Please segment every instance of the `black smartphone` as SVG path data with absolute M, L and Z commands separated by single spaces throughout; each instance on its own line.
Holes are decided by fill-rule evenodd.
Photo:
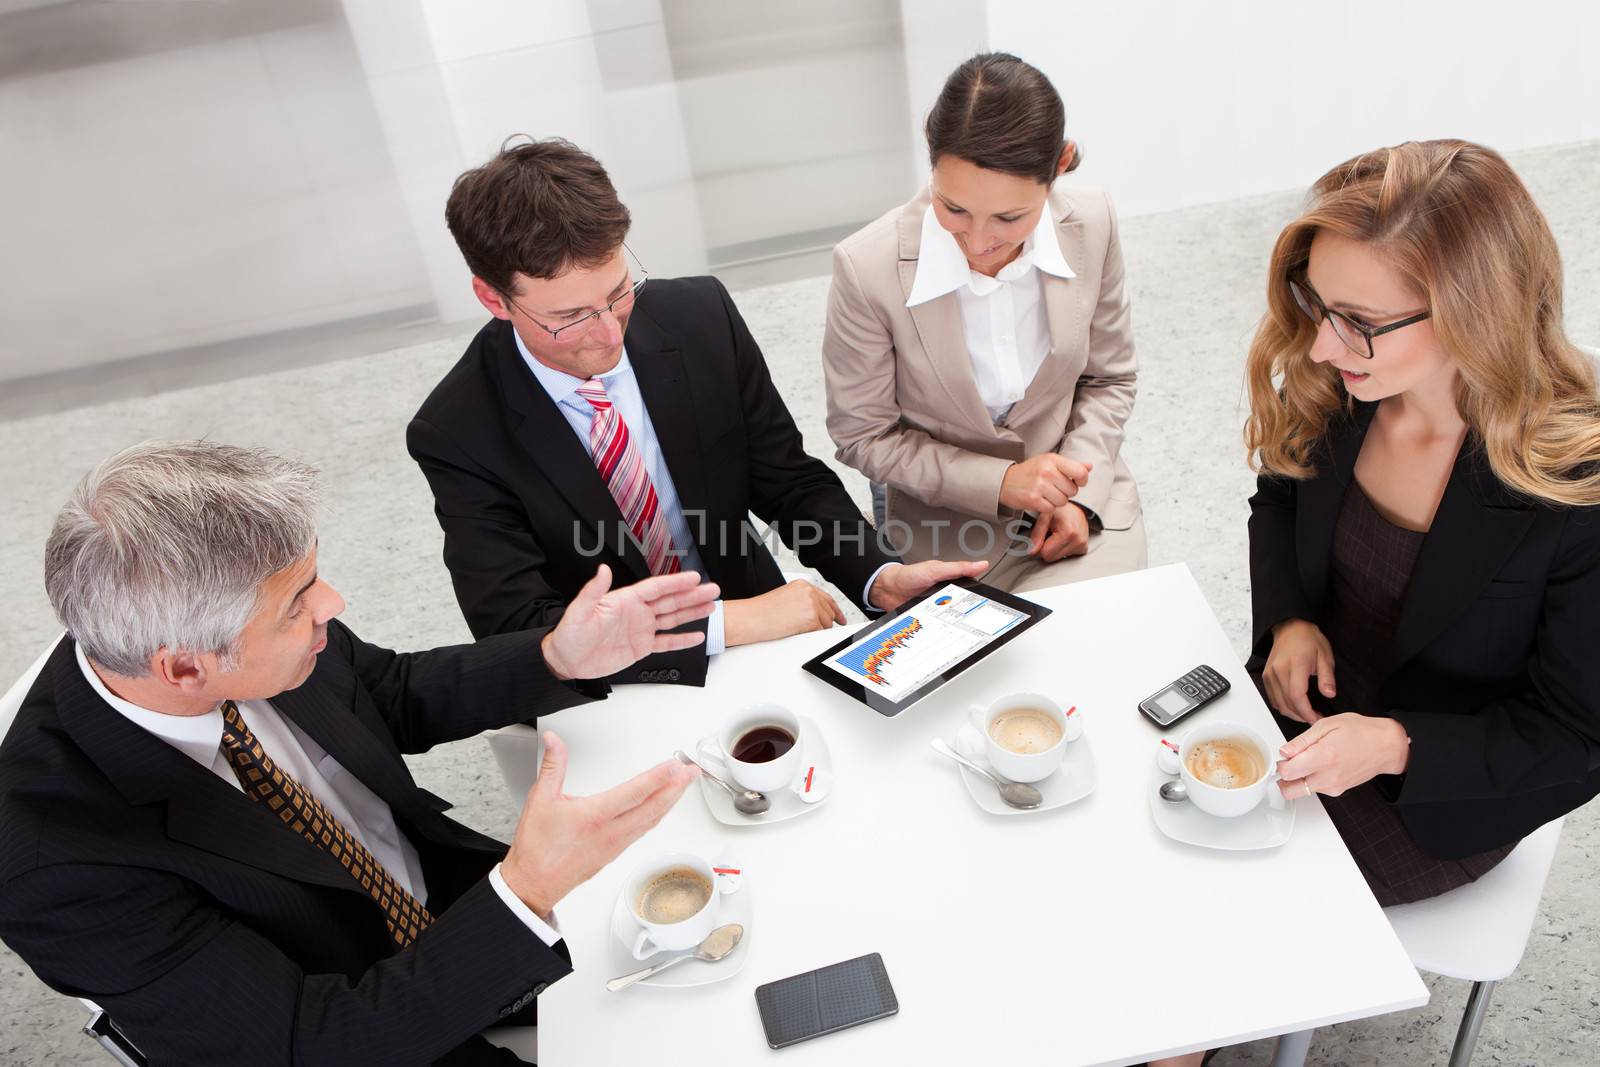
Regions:
M 898 1002 L 879 953 L 874 953 L 758 986 L 755 995 L 768 1045 L 775 1049 L 898 1013 Z
M 1162 729 L 1168 729 L 1180 720 L 1228 691 L 1231 686 L 1228 680 L 1208 665 L 1201 665 L 1138 703 L 1139 710 Z

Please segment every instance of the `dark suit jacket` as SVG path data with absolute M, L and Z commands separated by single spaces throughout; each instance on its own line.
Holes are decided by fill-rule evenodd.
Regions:
M 1458 858 L 1512 842 L 1600 794 L 1600 508 L 1561 508 L 1518 496 L 1496 478 L 1475 438 L 1462 447 L 1412 573 L 1386 663 L 1380 664 L 1379 707 L 1341 710 L 1393 716 L 1413 739 L 1407 772 L 1376 779 L 1419 845 L 1440 858 Z M 1362 404 L 1330 428 L 1309 481 L 1263 476 L 1251 501 L 1250 538 L 1254 649 L 1250 668 L 1259 671 L 1272 644 L 1271 627 L 1291 617 L 1319 622 L 1327 593 L 1335 523 L 1375 406 Z
M 263 806 L 105 704 L 80 673 L 71 639 L 63 638 L 24 703 L 0 751 L 0 936 L 52 989 L 97 1001 L 153 1064 L 361 1064 L 522 1062 L 473 1035 L 519 1010 L 571 968 L 564 943 L 549 948 L 510 911 L 485 878 L 506 847 L 444 816 L 448 804 L 417 786 L 400 756 L 585 700 L 550 676 L 537 649 L 537 634 L 518 634 L 424 653 L 398 654 L 364 643 L 335 620 L 313 673 L 302 686 L 273 698 L 273 705 L 386 802 L 421 859 L 434 921 L 410 947 L 395 952 L 379 908 L 334 857 L 280 824 Z
M 843 592 L 857 599 L 875 570 L 891 560 L 832 470 L 803 450 L 801 437 L 769 374 L 761 353 L 721 283 L 712 278 L 651 280 L 636 303 L 625 334 L 626 350 L 705 568 L 726 599 L 748 598 L 778 588 L 783 580 L 776 563 L 746 521 L 752 511 Z M 620 512 L 585 448 L 519 354 L 510 322 L 494 319 L 479 332 L 461 359 L 427 398 L 407 430 L 407 446 L 429 481 L 445 538 L 444 557 L 466 620 L 477 637 L 551 623 L 602 562 L 610 564 L 618 586 L 649 576 L 644 557 L 623 531 Z M 661 681 L 703 685 L 708 655 L 704 646 L 648 657 L 611 681 Z

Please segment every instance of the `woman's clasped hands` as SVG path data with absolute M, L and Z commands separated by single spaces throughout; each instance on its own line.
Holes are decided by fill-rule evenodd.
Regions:
M 1049 562 L 1087 553 L 1090 532 L 1089 513 L 1071 500 L 1087 481 L 1093 468 L 1093 463 L 1070 459 L 1055 453 L 1044 453 L 1012 465 L 1005 474 L 1000 493 L 1000 504 L 1037 515 L 1029 534 L 1029 553 Z
M 1313 709 L 1309 697 L 1310 680 L 1315 676 L 1321 694 L 1330 699 L 1336 696 L 1333 653 L 1329 641 L 1317 625 L 1302 619 L 1290 619 L 1274 627 L 1274 642 L 1261 678 L 1270 704 L 1284 716 L 1309 724 L 1309 729 L 1280 748 L 1279 787 L 1288 800 L 1317 793 L 1335 797 L 1380 775 L 1403 773 L 1408 762 L 1410 741 L 1403 726 L 1393 718 L 1348 712 L 1324 716 Z

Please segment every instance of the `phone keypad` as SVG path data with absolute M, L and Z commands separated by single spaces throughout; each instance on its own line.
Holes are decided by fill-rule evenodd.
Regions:
M 1197 702 L 1205 702 L 1227 690 L 1230 684 L 1217 672 L 1209 667 L 1201 666 L 1189 672 L 1180 678 L 1177 684 L 1181 692 Z

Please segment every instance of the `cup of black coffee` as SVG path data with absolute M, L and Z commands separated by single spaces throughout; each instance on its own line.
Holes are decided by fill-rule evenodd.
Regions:
M 721 757 L 734 781 L 744 788 L 768 793 L 788 786 L 796 777 L 803 755 L 803 737 L 798 717 L 788 709 L 774 703 L 759 703 L 740 708 L 717 736 Z

